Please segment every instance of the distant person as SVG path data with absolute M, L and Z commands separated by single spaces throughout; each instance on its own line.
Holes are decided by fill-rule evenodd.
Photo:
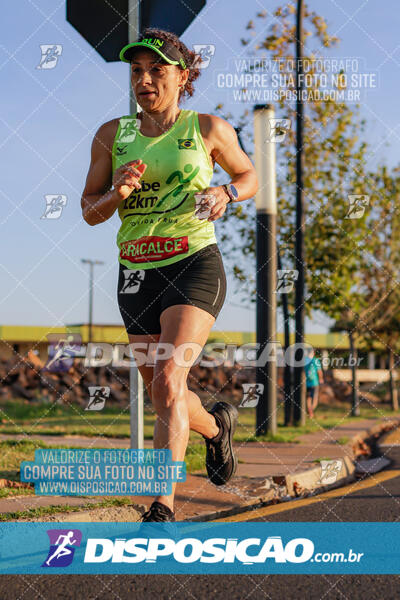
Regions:
M 306 388 L 307 408 L 308 414 L 310 418 L 314 418 L 314 412 L 318 404 L 319 394 L 319 385 L 324 382 L 321 364 L 319 359 L 315 357 L 314 349 L 309 349 L 305 361 Z

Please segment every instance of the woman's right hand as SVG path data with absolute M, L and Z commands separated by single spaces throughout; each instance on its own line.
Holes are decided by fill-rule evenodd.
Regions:
M 112 182 L 113 187 L 120 200 L 124 200 L 129 197 L 134 189 L 141 190 L 141 185 L 139 180 L 142 176 L 147 167 L 148 166 L 139 159 L 129 162 L 116 169 L 113 175 Z

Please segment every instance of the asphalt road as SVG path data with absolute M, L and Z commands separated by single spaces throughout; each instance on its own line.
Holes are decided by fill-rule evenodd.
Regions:
M 371 600 L 382 600 L 400 598 L 400 576 L 352 575 L 248 575 L 226 576 L 193 575 L 125 576 L 118 575 L 74 576 L 17 575 L 13 576 L 0 576 L 0 600 L 48 600 L 75 599 L 96 600 L 149 600 L 155 598 L 162 600 L 216 600 L 229 598 L 229 600 Z M 376 480 L 368 479 L 353 486 L 334 491 L 322 496 L 296 501 L 289 509 L 289 504 L 270 507 L 240 516 L 244 520 L 277 522 L 284 521 L 394 521 L 400 517 L 400 456 L 392 453 L 393 463 L 388 470 L 376 476 Z

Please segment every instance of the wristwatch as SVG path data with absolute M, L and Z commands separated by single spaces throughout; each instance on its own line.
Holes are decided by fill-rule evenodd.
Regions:
M 229 198 L 229 202 L 232 202 L 238 199 L 239 194 L 236 188 L 233 184 L 229 183 L 230 184 L 225 184 L 222 186 L 227 194 Z

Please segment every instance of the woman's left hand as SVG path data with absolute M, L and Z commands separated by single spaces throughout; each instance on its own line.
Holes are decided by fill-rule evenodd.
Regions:
M 196 207 L 195 215 L 197 216 L 197 213 L 201 213 L 201 218 L 206 219 L 209 221 L 214 221 L 221 217 L 225 213 L 227 205 L 229 201 L 229 197 L 222 186 L 215 187 L 209 187 L 195 194 L 195 198 L 199 199 L 202 197 L 200 205 Z M 212 197 L 213 201 L 209 202 L 211 198 L 207 198 L 207 196 Z

